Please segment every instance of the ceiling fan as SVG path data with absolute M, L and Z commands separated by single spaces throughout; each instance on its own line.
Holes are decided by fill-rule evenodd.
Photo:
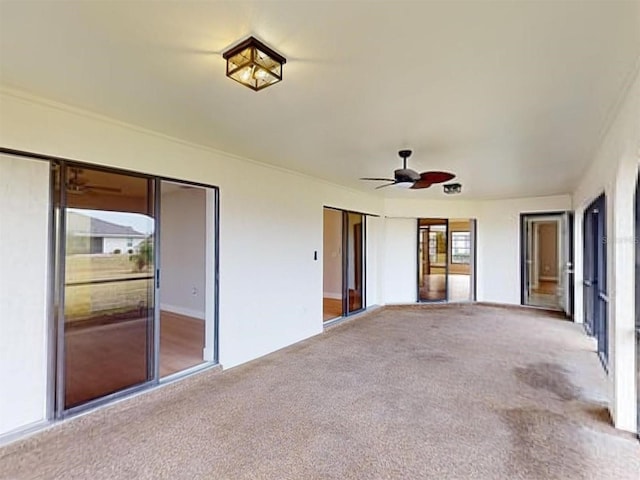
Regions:
M 123 190 L 119 188 L 109 187 L 89 184 L 83 179 L 80 176 L 82 169 L 75 167 L 70 167 L 69 170 L 70 174 L 66 184 L 67 192 L 71 194 L 82 194 L 94 191 L 99 191 L 119 193 Z
M 438 171 L 427 171 L 420 173 L 407 168 L 407 158 L 411 156 L 412 150 L 400 150 L 398 153 L 403 160 L 403 168 L 394 170 L 394 179 L 371 177 L 360 178 L 360 180 L 373 181 L 380 181 L 391 182 L 376 187 L 376 189 L 387 187 L 392 185 L 409 183 L 412 184 L 409 188 L 414 189 L 421 189 L 428 188 L 434 184 L 446 182 L 456 177 L 453 173 Z

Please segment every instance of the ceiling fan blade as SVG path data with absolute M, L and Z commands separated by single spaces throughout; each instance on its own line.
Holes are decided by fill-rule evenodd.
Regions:
M 393 182 L 396 180 L 392 179 L 386 178 L 368 177 L 364 177 L 366 178 L 360 178 L 360 180 L 373 181 L 382 181 Z
M 393 182 L 386 184 L 381 185 L 376 187 L 375 189 L 379 189 L 390 186 L 397 184 L 398 182 L 393 181 Z
M 456 177 L 454 174 L 448 172 L 436 171 L 427 171 L 421 173 L 419 182 L 428 182 L 429 184 L 433 184 L 446 182 Z
M 412 189 L 422 189 L 429 188 L 432 184 L 433 183 L 426 181 L 420 180 L 416 182 L 409 188 Z
M 94 185 L 84 185 L 84 189 L 96 190 L 108 192 L 120 193 L 123 191 L 119 188 L 109 187 Z

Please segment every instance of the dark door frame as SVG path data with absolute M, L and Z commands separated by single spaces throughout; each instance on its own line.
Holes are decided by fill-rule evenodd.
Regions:
M 583 284 L 585 329 L 590 335 L 594 336 L 597 342 L 597 353 L 605 370 L 608 370 L 608 305 L 609 301 L 607 293 L 607 250 L 606 239 L 607 235 L 606 196 L 603 192 L 585 209 L 584 218 L 583 260 L 584 266 Z
M 427 217 L 422 217 L 417 219 L 417 241 L 416 248 L 417 262 L 416 281 L 417 303 L 444 303 L 448 302 L 449 296 L 449 287 L 448 283 L 449 267 L 449 251 L 450 247 L 449 243 L 449 219 L 445 218 Z M 421 260 L 420 255 L 421 229 L 420 220 L 434 220 L 444 222 L 440 224 L 435 224 L 440 226 L 445 225 L 445 236 L 446 242 L 445 273 L 444 277 L 445 285 L 445 295 L 443 299 L 430 300 L 428 299 L 421 299 L 420 294 L 420 264 Z M 470 286 L 470 291 L 474 289 Z M 427 241 L 427 250 L 428 248 L 428 239 Z
M 573 318 L 575 310 L 574 305 L 574 289 L 575 283 L 574 272 L 574 224 L 574 219 L 573 212 L 569 211 L 552 211 L 548 212 L 544 212 L 520 213 L 520 305 L 527 305 L 525 296 L 525 292 L 528 286 L 528 278 L 529 268 L 526 262 L 527 260 L 526 249 L 527 251 L 526 224 L 527 219 L 536 217 L 557 216 L 561 218 L 565 213 L 568 217 L 568 227 L 569 257 L 568 261 L 570 270 L 569 277 L 569 281 L 566 287 L 570 289 L 569 294 L 569 318 Z
M 366 308 L 366 219 L 366 215 L 361 213 L 343 210 L 343 216 L 342 220 L 343 224 L 343 286 L 343 316 L 346 317 L 365 310 Z M 361 294 L 361 307 L 355 310 L 351 311 L 349 307 L 349 277 L 350 273 L 349 266 L 349 249 L 351 246 L 349 243 L 349 215 L 360 215 L 362 220 L 362 234 L 360 238 L 360 258 L 361 264 L 360 277 L 362 291 Z M 357 281 L 357 271 L 353 273 Z M 357 260 L 354 256 L 354 267 Z M 355 230 L 354 233 L 354 242 L 356 239 Z

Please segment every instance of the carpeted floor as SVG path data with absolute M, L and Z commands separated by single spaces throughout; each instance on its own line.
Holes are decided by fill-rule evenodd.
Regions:
M 543 312 L 474 305 L 390 307 L 341 324 L 316 337 L 230 371 L 204 373 L 76 419 L 0 449 L 0 478 L 5 479 L 414 479 L 637 479 L 640 468 L 640 444 L 633 436 L 612 429 L 605 406 L 605 376 L 589 340 L 578 326 Z

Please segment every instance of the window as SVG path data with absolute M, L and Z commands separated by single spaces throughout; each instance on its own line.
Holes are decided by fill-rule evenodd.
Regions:
M 429 261 L 431 263 L 437 263 L 437 232 L 430 231 L 428 234 L 428 241 Z
M 470 244 L 470 232 L 451 232 L 451 263 L 456 264 L 470 264 L 471 253 Z

